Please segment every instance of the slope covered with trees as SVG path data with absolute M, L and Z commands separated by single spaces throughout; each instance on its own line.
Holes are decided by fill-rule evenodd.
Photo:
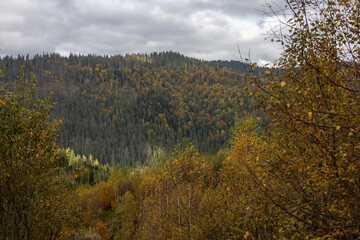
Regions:
M 172 157 L 167 158 L 160 170 L 153 172 L 142 172 L 136 169 L 124 180 L 124 175 L 107 183 L 121 195 L 113 195 L 114 216 L 108 219 L 103 218 L 108 233 L 117 239 L 345 239 L 360 239 L 360 153 L 359 124 L 360 108 L 359 96 L 360 62 L 359 34 L 360 30 L 360 2 L 356 0 L 309 0 L 305 1 L 286 1 L 285 21 L 280 29 L 290 32 L 277 39 L 283 43 L 285 50 L 277 66 L 279 71 L 267 72 L 268 78 L 263 78 L 249 66 L 249 74 L 257 90 L 254 94 L 268 124 L 267 128 L 260 128 L 257 117 L 244 117 L 237 122 L 230 148 L 211 158 L 202 157 L 193 145 L 189 145 L 182 151 L 175 151 Z M 91 192 L 97 191 L 96 187 L 87 189 Z
M 215 153 L 228 141 L 236 117 L 252 110 L 248 95 L 243 92 L 244 76 L 218 64 L 192 59 L 173 52 L 147 54 L 139 54 L 108 57 L 71 55 L 65 58 L 55 54 L 36 55 L 32 58 L 20 56 L 16 58 L 6 57 L 1 61 L 7 64 L 5 81 L 16 79 L 18 70 L 23 64 L 26 77 L 29 79 L 33 73 L 37 78 L 38 96 L 45 96 L 53 91 L 53 99 L 57 102 L 53 114 L 53 118 L 64 118 L 64 123 L 61 127 L 62 136 L 59 141 L 60 145 L 73 148 L 79 154 L 92 155 L 103 163 L 126 165 L 142 164 L 146 161 L 156 161 L 162 156 L 178 141 L 184 138 L 191 138 L 202 152 Z
M 71 150 L 61 151 L 55 144 L 59 122 L 48 120 L 51 105 L 46 101 L 36 99 L 24 80 L 14 91 L 8 86 L 0 88 L 0 142 L 0 221 L 0 237 L 7 239 L 185 239 L 335 239 L 354 240 L 360 238 L 360 146 L 359 131 L 360 104 L 359 100 L 360 58 L 359 34 L 360 30 L 360 2 L 356 0 L 309 0 L 305 1 L 285 1 L 290 19 L 284 22 L 289 34 L 281 36 L 278 40 L 283 43 L 285 50 L 279 62 L 277 70 L 265 72 L 266 79 L 253 69 L 256 64 L 250 63 L 248 67 L 253 87 L 252 94 L 263 113 L 262 119 L 249 113 L 236 119 L 229 146 L 212 155 L 202 155 L 194 144 L 187 142 L 178 145 L 157 165 L 110 169 L 89 155 L 78 156 Z M 127 97 L 137 99 L 141 89 L 156 89 L 165 97 L 153 103 L 149 116 L 157 107 L 167 101 L 166 83 L 163 73 L 172 81 L 180 74 L 184 80 L 197 83 L 198 79 L 189 76 L 208 76 L 201 83 L 221 88 L 221 84 L 210 85 L 228 75 L 230 84 L 232 80 L 226 68 L 217 68 L 219 78 L 211 77 L 211 66 L 205 67 L 195 60 L 192 65 L 188 62 L 179 69 L 152 68 L 155 76 L 142 83 L 129 78 L 136 83 L 130 87 Z M 93 88 L 82 88 L 80 92 L 83 98 L 99 98 L 101 107 L 112 112 L 105 99 L 113 94 L 109 87 L 99 87 L 103 83 L 99 66 L 99 80 L 94 79 Z M 136 55 L 140 65 L 133 68 L 124 68 L 122 73 L 141 75 L 146 80 L 148 72 L 141 74 L 146 64 L 156 64 L 142 55 Z M 166 113 L 158 119 L 154 114 L 154 123 L 166 128 L 178 120 L 169 118 Z M 78 92 L 80 83 L 75 83 L 75 88 L 65 87 L 60 80 L 55 82 L 69 97 Z M 180 95 L 185 116 L 191 116 L 191 110 L 196 107 L 185 100 L 188 96 Z M 154 144 L 159 147 L 157 156 L 161 155 L 160 137 L 155 132 Z M 76 192 L 70 189 L 71 184 L 77 184 Z M 39 85 L 44 93 L 48 84 Z M 105 91 L 101 98 L 98 93 L 101 89 Z M 173 94 L 178 93 L 174 82 Z M 265 119 L 267 127 L 260 126 Z M 76 64 L 65 68 L 78 68 Z M 92 108 L 98 106 L 95 99 Z M 86 71 L 79 67 L 78 72 Z M 128 122 L 126 118 L 120 125 Z M 192 124 L 198 123 L 192 118 Z

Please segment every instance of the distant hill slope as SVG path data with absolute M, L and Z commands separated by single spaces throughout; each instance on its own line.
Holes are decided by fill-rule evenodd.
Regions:
M 36 76 L 38 95 L 45 96 L 53 91 L 53 99 L 57 102 L 53 114 L 54 118 L 65 118 L 61 128 L 62 136 L 59 142 L 62 146 L 74 148 L 75 152 L 87 155 L 91 154 L 103 163 L 126 165 L 133 165 L 137 162 L 141 164 L 155 160 L 180 140 L 184 138 L 191 138 L 202 152 L 213 153 L 228 142 L 236 116 L 252 111 L 250 100 L 242 89 L 245 78 L 243 74 L 233 71 L 220 62 L 208 62 L 186 57 L 173 51 L 160 53 L 108 56 L 86 56 L 72 55 L 65 57 L 55 54 L 45 54 L 32 57 L 5 57 L 1 61 L 8 64 L 5 78 L 1 81 L 13 81 L 18 76 L 21 66 L 25 65 L 25 73 L 29 80 L 32 74 Z

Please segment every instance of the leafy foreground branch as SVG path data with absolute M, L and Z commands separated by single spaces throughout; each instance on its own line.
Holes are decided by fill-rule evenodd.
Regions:
M 359 238 L 360 220 L 360 140 L 359 136 L 360 122 L 359 82 L 360 78 L 360 47 L 359 42 L 360 24 L 360 2 L 355 0 L 327 0 L 293 1 L 286 1 L 285 14 L 277 19 L 286 19 L 281 25 L 278 39 L 283 45 L 285 50 L 278 64 L 279 73 L 270 74 L 266 80 L 253 76 L 254 84 L 260 89 L 256 95 L 270 122 L 267 134 L 269 137 L 268 141 L 274 144 L 274 149 L 264 163 L 263 168 L 269 177 L 264 178 L 254 177 L 260 184 L 269 184 L 263 191 L 268 199 L 287 215 L 288 223 L 282 226 L 288 237 L 293 235 L 296 228 L 300 230 L 298 236 L 344 239 L 355 239 Z M 283 34 L 284 28 L 290 34 Z

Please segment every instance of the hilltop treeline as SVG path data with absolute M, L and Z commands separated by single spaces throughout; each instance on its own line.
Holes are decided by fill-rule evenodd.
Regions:
M 87 155 L 91 154 L 102 163 L 126 165 L 143 164 L 146 160 L 155 161 L 165 154 L 170 147 L 183 138 L 192 139 L 199 148 L 200 152 L 215 153 L 228 141 L 236 117 L 253 110 L 248 96 L 243 90 L 245 75 L 222 66 L 227 62 L 206 62 L 186 57 L 177 53 L 166 52 L 162 53 L 121 55 L 111 57 L 90 55 L 84 56 L 70 54 L 69 58 L 55 54 L 47 54 L 32 56 L 4 57 L 1 62 L 7 64 L 4 81 L 16 79 L 20 68 L 24 66 L 25 78 L 31 81 L 32 76 L 36 76 L 37 95 L 43 97 L 53 91 L 53 100 L 57 102 L 53 112 L 53 118 L 63 118 L 64 122 L 60 129 L 62 134 L 59 143 L 64 147 L 71 147 L 78 153 Z
M 264 116 L 241 113 L 252 109 L 241 88 L 242 76 L 220 67 L 171 53 L 117 57 L 112 58 L 71 56 L 65 59 L 55 55 L 24 60 L 9 61 L 10 71 L 14 69 L 13 62 L 35 62 L 20 73 L 17 84 L 0 84 L 0 239 L 276 239 L 330 239 L 351 240 L 360 239 L 360 80 L 360 50 L 359 46 L 360 18 L 360 0 L 308 0 L 304 1 L 285 1 L 288 11 L 284 17 L 291 16 L 286 25 L 289 35 L 281 36 L 284 28 L 280 28 L 280 40 L 285 50 L 277 65 L 280 71 L 265 70 L 266 77 L 255 70 L 256 63 L 248 63 L 248 74 L 252 85 L 247 95 L 252 95 Z M 35 96 L 35 87 L 26 76 L 37 63 L 43 69 L 57 68 L 41 72 L 38 95 L 56 88 L 54 97 L 62 100 L 54 113 L 55 117 L 65 115 L 62 144 L 69 143 L 83 150 L 87 147 L 102 156 L 111 151 L 110 157 L 124 164 L 133 164 L 142 157 L 157 164 L 110 168 L 96 156 L 61 149 L 56 143 L 62 121 L 49 118 L 53 105 L 49 98 L 40 99 Z M 235 125 L 229 146 L 212 155 L 204 155 L 197 150 L 196 144 L 204 151 L 216 151 L 229 134 L 231 125 Z M 194 144 L 187 142 L 178 145 L 164 157 L 166 147 L 184 136 L 193 137 Z M 128 59 L 114 62 L 134 64 L 116 67 L 104 64 L 107 59 Z M 46 57 L 60 63 L 44 65 Z M 81 60 L 101 58 L 93 64 Z

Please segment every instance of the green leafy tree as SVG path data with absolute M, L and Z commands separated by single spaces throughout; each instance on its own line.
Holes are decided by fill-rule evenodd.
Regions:
M 0 86 L 0 239 L 56 239 L 64 237 L 69 233 L 75 208 L 69 183 L 63 176 L 64 168 L 67 165 L 65 151 L 60 151 L 54 140 L 59 136 L 58 127 L 62 121 L 56 120 L 50 121 L 49 116 L 52 105 L 49 98 L 42 100 L 35 98 L 35 84 L 25 84 L 24 75 L 21 74 L 16 84 Z

